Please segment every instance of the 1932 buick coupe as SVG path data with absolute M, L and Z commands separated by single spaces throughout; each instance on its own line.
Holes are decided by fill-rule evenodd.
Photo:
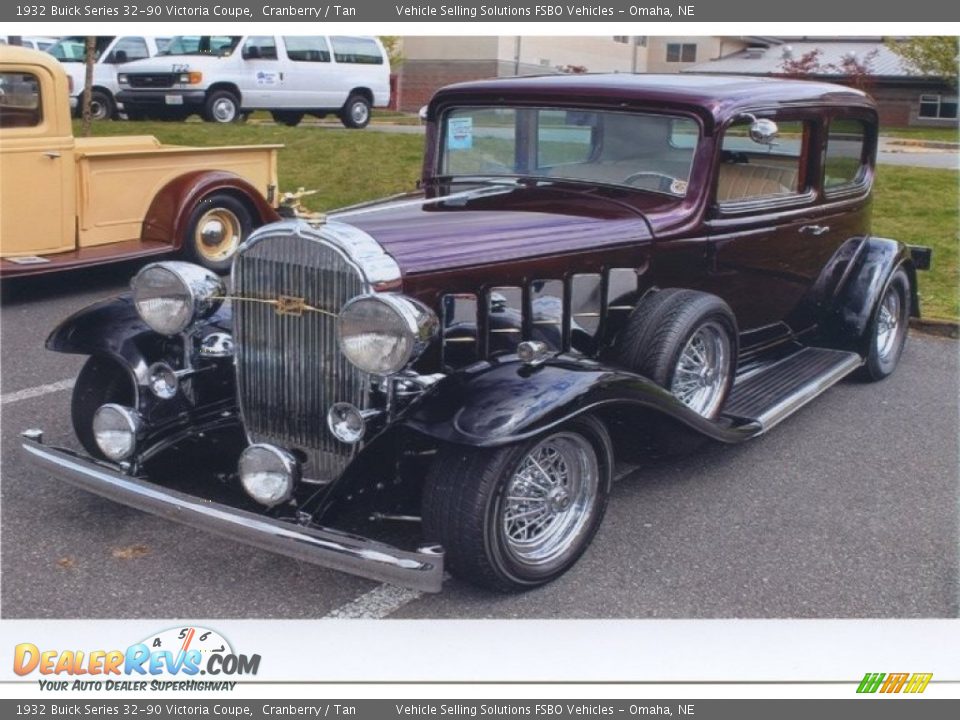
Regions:
M 52 332 L 48 349 L 90 356 L 75 385 L 71 416 L 84 454 L 45 445 L 40 430 L 26 431 L 23 448 L 49 474 L 119 502 L 299 559 L 424 590 L 439 590 L 445 569 L 482 586 L 515 591 L 552 581 L 573 565 L 590 543 L 604 516 L 616 460 L 642 426 L 736 443 L 762 434 L 855 370 L 872 381 L 893 373 L 903 350 L 909 317 L 918 314 L 916 270 L 928 268 L 931 251 L 870 234 L 870 198 L 877 142 L 877 111 L 860 91 L 828 84 L 752 78 L 611 75 L 522 78 L 461 84 L 439 90 L 425 110 L 427 149 L 417 192 L 334 212 L 325 219 L 280 221 L 257 229 L 236 253 L 229 285 L 209 271 L 180 261 L 149 264 L 134 277 L 130 294 L 83 309 Z M 357 530 L 356 518 L 419 521 L 420 533 L 408 546 Z M 220 469 L 205 476 L 181 459 L 191 447 Z

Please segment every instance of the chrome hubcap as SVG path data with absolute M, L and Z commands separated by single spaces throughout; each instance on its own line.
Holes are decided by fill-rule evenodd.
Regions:
M 354 122 L 360 124 L 366 122 L 369 114 L 367 107 L 364 103 L 355 103 L 351 109 L 351 117 Z
M 232 100 L 225 98 L 220 98 L 213 105 L 213 115 L 218 122 L 232 122 L 236 116 L 236 107 Z
M 590 443 L 579 434 L 563 432 L 546 438 L 525 455 L 507 486 L 500 512 L 500 528 L 506 549 L 516 561 L 529 565 L 539 566 L 553 562 L 575 547 L 579 538 L 585 530 L 595 503 L 599 479 L 597 455 Z
M 880 306 L 877 320 L 876 341 L 877 354 L 881 360 L 888 360 L 896 350 L 899 342 L 902 325 L 900 316 L 901 312 L 901 303 L 900 296 L 896 289 L 891 287 L 887 291 Z
M 216 208 L 209 211 L 202 216 L 197 225 L 197 249 L 203 257 L 213 261 L 221 261 L 233 256 L 240 242 L 241 228 L 239 219 L 230 211 L 224 208 Z
M 708 322 L 698 328 L 685 345 L 679 357 L 674 372 L 670 390 L 679 400 L 703 417 L 713 417 L 719 409 L 728 379 L 730 350 L 730 343 L 726 332 L 718 323 Z

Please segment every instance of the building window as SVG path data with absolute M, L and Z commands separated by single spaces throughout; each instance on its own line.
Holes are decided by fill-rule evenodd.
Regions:
M 647 36 L 613 36 L 614 42 L 625 44 L 633 44 L 638 47 L 647 47 Z
M 666 62 L 673 63 L 680 63 L 678 62 L 689 63 L 696 62 L 697 46 L 695 43 L 668 43 L 666 47 Z
M 941 119 L 956 119 L 958 116 L 958 98 L 939 95 L 921 95 L 919 115 L 920 118 Z

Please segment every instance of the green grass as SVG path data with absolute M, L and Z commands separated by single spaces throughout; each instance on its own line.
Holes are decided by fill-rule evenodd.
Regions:
M 418 135 L 389 134 L 372 131 L 329 131 L 306 127 L 290 128 L 267 125 L 213 125 L 202 123 L 158 123 L 102 122 L 93 124 L 95 135 L 151 134 L 168 144 L 211 146 L 233 144 L 284 143 L 279 158 L 280 190 L 289 191 L 301 186 L 319 191 L 303 201 L 311 209 L 324 211 L 378 197 L 412 189 L 421 171 L 423 138 Z M 957 171 L 880 165 L 875 186 L 873 231 L 878 235 L 935 248 L 932 271 L 920 274 L 920 289 L 923 314 L 928 317 L 957 318 L 960 314 L 958 299 L 960 226 Z
M 921 140 L 940 141 L 958 143 L 960 139 L 957 128 L 935 127 L 880 127 L 880 135 L 885 137 Z
M 957 319 L 960 314 L 960 301 L 957 296 L 960 283 L 958 248 L 960 244 L 960 213 L 958 209 L 958 171 L 881 165 L 878 170 L 874 193 L 873 231 L 877 236 L 891 237 L 906 243 L 930 246 L 933 250 L 932 271 L 919 273 L 919 287 L 922 313 L 926 317 Z

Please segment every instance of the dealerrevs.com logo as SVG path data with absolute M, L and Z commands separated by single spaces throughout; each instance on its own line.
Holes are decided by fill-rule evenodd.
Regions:
M 238 654 L 224 637 L 215 631 L 200 627 L 181 627 L 162 631 L 124 649 L 67 650 L 43 649 L 32 643 L 27 642 L 16 645 L 14 655 L 14 673 L 24 677 L 36 673 L 44 677 L 38 679 L 41 690 L 105 690 L 130 691 L 153 690 L 233 690 L 237 682 L 226 678 L 257 675 L 261 658 L 259 654 Z
M 866 673 L 857 689 L 856 693 L 882 693 L 887 694 L 902 693 L 923 693 L 932 678 L 932 673 Z

